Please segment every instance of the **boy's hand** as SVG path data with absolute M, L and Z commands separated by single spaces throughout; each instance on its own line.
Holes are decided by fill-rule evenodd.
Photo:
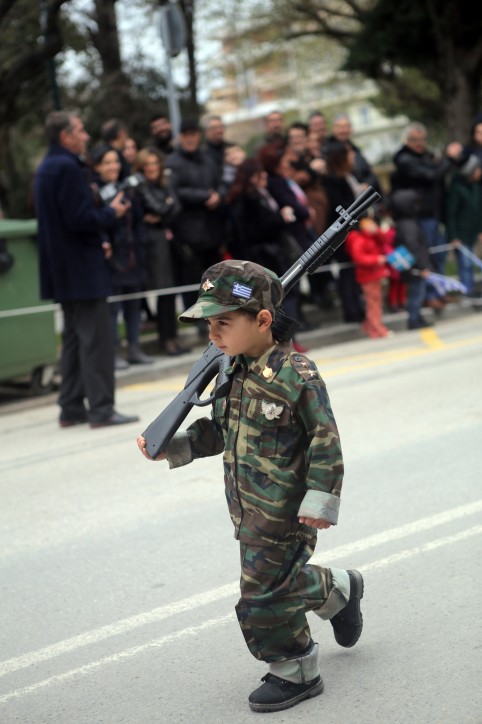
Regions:
M 161 452 L 159 456 L 155 459 L 150 456 L 146 449 L 146 440 L 140 434 L 137 438 L 137 444 L 140 450 L 146 459 L 153 461 L 158 461 L 167 459 L 167 453 Z
M 327 529 L 333 525 L 325 519 L 315 519 L 303 517 L 299 517 L 299 522 L 314 528 L 321 529 Z

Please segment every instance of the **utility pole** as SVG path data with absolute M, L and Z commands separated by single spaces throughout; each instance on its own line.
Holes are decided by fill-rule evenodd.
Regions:
M 167 83 L 169 112 L 173 135 L 176 136 L 179 130 L 181 120 L 178 99 L 175 90 L 172 74 L 171 58 L 176 57 L 186 47 L 186 29 L 184 17 L 177 3 L 171 0 L 161 0 L 160 30 L 166 56 L 166 73 Z
M 61 106 L 59 90 L 56 74 L 56 67 L 55 58 L 49 58 L 47 63 L 53 110 L 61 110 Z M 48 15 L 47 0 L 39 0 L 40 8 L 40 13 L 39 17 L 40 21 L 40 25 L 44 38 L 44 43 L 47 43 L 48 39 L 48 28 L 47 19 Z

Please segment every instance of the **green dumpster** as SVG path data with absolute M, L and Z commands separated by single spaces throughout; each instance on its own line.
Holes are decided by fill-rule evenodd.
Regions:
M 0 382 L 28 376 L 34 391 L 38 393 L 51 389 L 57 357 L 54 311 L 53 306 L 41 301 L 39 294 L 38 267 L 36 239 L 37 225 L 36 220 L 0 220 L 0 239 L 7 253 L 3 252 L 0 267 Z M 46 306 L 45 311 L 18 314 L 19 311 L 42 306 Z

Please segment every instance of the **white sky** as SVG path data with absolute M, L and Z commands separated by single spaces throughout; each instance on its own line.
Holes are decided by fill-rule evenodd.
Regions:
M 121 46 L 121 57 L 125 61 L 142 53 L 147 59 L 150 64 L 162 70 L 165 66 L 166 58 L 160 34 L 160 10 L 149 13 L 137 7 L 127 0 L 119 0 L 116 4 L 117 20 Z M 196 26 L 196 57 L 198 66 L 199 82 L 199 94 L 201 102 L 205 101 L 208 93 L 207 85 L 208 80 L 202 71 L 206 63 L 219 46 L 219 42 L 211 39 L 205 21 L 201 23 L 198 14 Z M 60 56 L 60 70 L 74 82 L 82 76 L 83 71 L 77 55 L 72 51 L 67 51 Z M 66 9 L 72 19 L 82 23 L 86 22 L 85 13 L 93 8 L 93 0 L 72 0 Z M 178 57 L 171 59 L 171 66 L 175 83 L 185 84 L 187 77 L 187 64 L 186 53 L 184 50 Z

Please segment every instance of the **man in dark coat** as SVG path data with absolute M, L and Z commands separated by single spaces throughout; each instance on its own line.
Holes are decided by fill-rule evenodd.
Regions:
M 121 415 L 114 408 L 114 346 L 107 297 L 110 292 L 110 277 L 105 261 L 102 231 L 113 226 L 117 217 L 123 216 L 127 208 L 122 199 L 122 194 L 118 194 L 108 207 L 97 208 L 87 179 L 85 166 L 81 158 L 85 153 L 89 137 L 79 116 L 73 113 L 56 111 L 47 116 L 46 131 L 50 146 L 35 175 L 34 186 L 35 205 L 38 221 L 38 242 L 41 297 L 61 302 L 64 318 L 62 341 L 61 368 L 62 377 L 59 400 L 61 410 L 59 422 L 61 427 L 68 427 L 88 421 L 93 428 L 138 421 L 138 417 Z
M 166 167 L 171 170 L 171 185 L 182 206 L 181 212 L 172 223 L 174 238 L 173 249 L 181 284 L 191 284 L 198 283 L 205 269 L 221 260 L 220 248 L 223 240 L 223 218 L 220 212 L 221 199 L 220 186 L 221 180 L 217 166 L 200 147 L 201 141 L 201 129 L 196 119 L 184 119 L 181 123 L 177 149 L 166 158 Z M 190 305 L 197 297 L 197 292 L 183 295 L 185 304 Z
M 462 156 L 463 149 L 460 143 L 456 142 L 449 143 L 445 152 L 445 157 L 439 160 L 427 147 L 427 131 L 425 126 L 420 123 L 412 122 L 406 128 L 403 135 L 403 145 L 396 153 L 393 159 L 395 170 L 391 178 L 391 187 L 392 195 L 396 190 L 407 189 L 414 190 L 418 196 L 420 205 L 419 222 L 427 239 L 429 249 L 446 244 L 446 238 L 441 228 L 443 217 L 443 209 L 445 202 L 445 180 L 449 172 L 456 168 Z M 432 261 L 437 272 L 444 274 L 446 252 L 432 254 Z

